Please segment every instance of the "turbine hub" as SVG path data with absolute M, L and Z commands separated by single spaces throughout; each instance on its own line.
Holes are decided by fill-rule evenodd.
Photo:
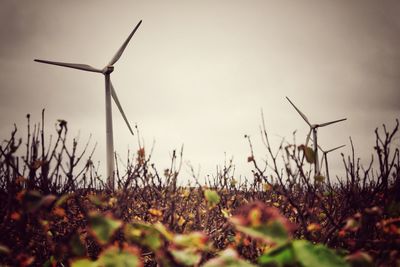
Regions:
M 102 71 L 103 74 L 109 74 L 113 72 L 114 70 L 114 66 L 110 65 L 109 65 L 105 67 L 104 68 Z

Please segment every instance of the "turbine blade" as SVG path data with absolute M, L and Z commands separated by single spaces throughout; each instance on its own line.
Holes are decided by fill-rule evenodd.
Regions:
M 324 153 L 325 153 L 325 152 L 319 144 L 318 146 L 319 150 Z
M 320 169 L 324 168 L 323 167 L 324 160 L 327 161 L 327 155 L 328 154 L 324 153 L 322 159 L 321 160 Z
M 126 47 L 130 41 L 132 37 L 135 33 L 137 29 L 138 29 L 142 22 L 142 20 L 139 21 L 139 22 L 128 37 L 120 48 L 111 60 L 109 64 L 110 65 L 114 65 L 119 59 L 123 53 Z
M 119 110 L 127 125 L 132 135 L 134 135 L 133 131 L 124 112 L 117 96 L 114 88 L 110 80 L 110 84 L 112 97 L 114 100 Z
M 98 69 L 95 68 L 89 65 L 84 64 L 70 63 L 58 62 L 45 60 L 35 59 L 33 60 L 36 62 L 48 64 L 60 66 L 65 67 L 82 70 L 86 71 L 102 73 L 102 70 Z
M 312 131 L 310 128 L 309 134 L 308 132 L 305 145 L 307 148 L 308 144 L 308 143 L 311 138 L 310 139 L 311 131 Z
M 320 124 L 319 123 L 317 127 L 322 127 L 332 124 L 337 123 L 348 119 L 346 118 L 342 119 L 341 119 L 325 123 Z
M 296 110 L 300 115 L 306 122 L 311 128 L 312 126 L 308 119 L 305 115 L 305 114 L 300 111 L 288 97 L 285 98 L 290 102 L 290 103 Z
M 336 150 L 341 148 L 347 145 L 342 145 L 337 147 L 336 147 L 325 152 L 328 153 L 329 153 Z

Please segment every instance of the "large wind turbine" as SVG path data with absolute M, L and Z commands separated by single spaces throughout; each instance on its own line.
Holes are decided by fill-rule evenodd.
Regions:
M 307 136 L 306 143 L 307 147 L 308 143 L 310 137 L 311 131 L 313 135 L 313 145 L 315 157 L 315 176 L 319 176 L 320 174 L 320 170 L 318 154 L 317 132 L 317 131 L 319 127 L 324 127 L 329 125 L 332 124 L 346 120 L 347 118 L 337 120 L 319 124 L 311 124 L 311 123 L 305 115 L 305 114 L 300 111 L 288 97 L 285 97 L 296 110 L 309 126 L 310 127 L 310 131 Z
M 131 39 L 139 27 L 143 20 L 140 20 L 139 22 L 119 49 L 109 63 L 102 69 L 98 69 L 86 64 L 68 63 L 36 59 L 34 61 L 42 63 L 54 65 L 86 71 L 92 72 L 101 73 L 105 76 L 105 93 L 106 127 L 106 142 L 107 164 L 107 179 L 108 185 L 111 190 L 114 190 L 114 154 L 113 133 L 112 120 L 111 97 L 113 98 L 129 129 L 132 135 L 133 135 L 132 129 L 123 110 L 110 79 L 110 75 L 114 69 L 114 65 L 120 58 Z

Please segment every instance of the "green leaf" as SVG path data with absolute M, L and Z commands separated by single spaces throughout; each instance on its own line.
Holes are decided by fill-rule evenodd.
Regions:
M 162 224 L 163 223 L 157 222 L 152 226 L 167 240 L 171 242 L 174 237 L 173 233 L 172 233 Z
M 235 250 L 231 249 L 227 249 L 223 251 L 222 251 L 219 256 L 210 260 L 203 265 L 203 267 L 222 267 L 220 266 L 227 267 L 256 267 L 256 266 L 240 258 Z
M 136 249 L 131 247 L 125 248 L 121 250 L 117 247 L 112 246 L 108 248 L 102 252 L 97 260 L 93 261 L 87 258 L 74 260 L 70 263 L 71 267 L 124 267 L 128 266 L 131 267 L 142 266 Z
M 98 213 L 92 213 L 91 215 L 90 213 L 89 221 L 90 229 L 95 237 L 96 237 L 100 244 L 106 244 L 110 239 L 115 232 L 122 224 L 122 222 L 118 220 L 114 219 L 110 216 L 104 216 Z
M 278 245 L 283 244 L 289 240 L 289 235 L 285 227 L 281 222 L 277 221 L 270 221 L 266 223 L 255 227 L 248 227 L 244 226 L 236 225 L 237 230 L 250 236 L 256 238 L 264 240 L 267 242 L 272 242 L 278 244 Z
M 220 201 L 220 197 L 216 191 L 214 190 L 206 189 L 204 192 L 204 194 L 205 198 L 208 203 L 209 206 L 212 207 L 216 206 Z
M 314 245 L 309 242 L 305 240 L 297 240 L 292 242 L 293 250 L 295 254 L 296 259 L 302 266 L 309 267 L 318 267 L 322 266 L 327 267 L 351 267 L 344 259 L 340 257 L 331 250 L 323 245 L 319 244 L 318 245 Z
M 171 253 L 176 261 L 177 262 L 185 266 L 190 266 L 197 265 L 200 263 L 201 257 L 201 253 L 194 248 L 186 248 L 181 250 L 177 249 L 174 249 L 170 250 Z
M 291 243 L 278 247 L 259 257 L 258 262 L 260 265 L 265 266 L 276 266 L 280 267 L 287 266 L 293 264 L 295 260 L 294 253 L 292 248 Z
M 174 244 L 180 247 L 187 247 L 196 248 L 202 250 L 207 248 L 207 236 L 204 234 L 200 232 L 193 232 L 188 234 L 182 235 L 176 235 L 173 240 Z
M 99 265 L 96 261 L 92 261 L 89 259 L 79 259 L 77 260 L 73 260 L 70 264 L 71 267 L 99 267 Z
M 125 250 L 120 251 L 119 248 L 115 247 L 110 247 L 102 253 L 97 261 L 99 265 L 99 266 L 110 267 L 125 267 L 127 266 L 132 267 L 141 266 L 141 264 L 138 256 L 135 251 Z
M 131 242 L 147 247 L 153 251 L 157 251 L 164 243 L 163 236 L 166 232 L 161 232 L 152 225 L 147 224 L 143 223 L 132 223 L 126 225 L 124 229 L 124 233 L 126 238 Z

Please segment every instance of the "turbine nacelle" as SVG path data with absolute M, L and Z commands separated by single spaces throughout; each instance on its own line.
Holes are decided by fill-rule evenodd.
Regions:
M 108 65 L 102 69 L 102 72 L 104 75 L 112 73 L 114 70 L 114 66 L 110 65 Z

